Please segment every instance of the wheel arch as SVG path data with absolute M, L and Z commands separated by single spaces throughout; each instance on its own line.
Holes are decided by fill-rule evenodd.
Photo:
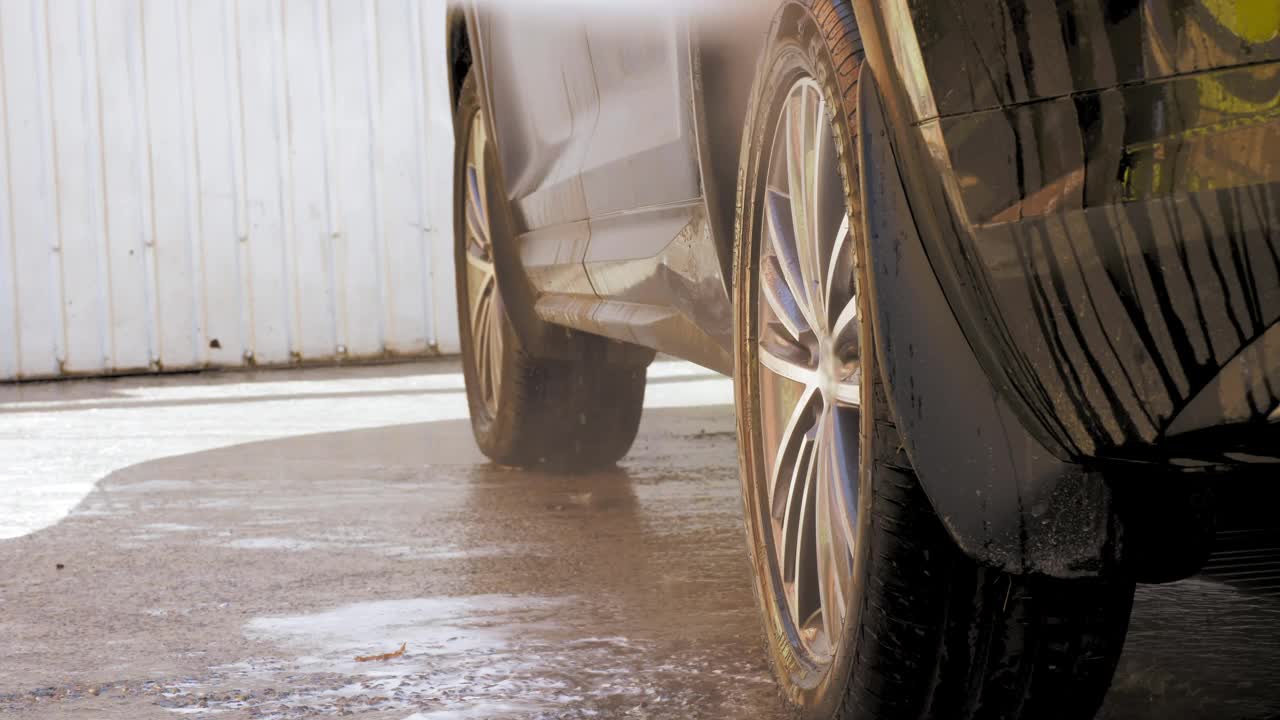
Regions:
M 474 62 L 473 57 L 471 37 L 472 36 L 470 15 L 464 8 L 450 7 L 446 16 L 446 56 L 451 108 L 457 107 L 463 83 Z
M 754 3 L 730 20 L 720 16 L 694 19 L 689 31 L 689 49 L 692 97 L 704 198 L 726 290 L 730 292 L 735 236 L 736 195 L 744 129 L 744 123 L 761 54 L 767 42 L 767 34 L 774 18 L 773 8 L 767 3 Z

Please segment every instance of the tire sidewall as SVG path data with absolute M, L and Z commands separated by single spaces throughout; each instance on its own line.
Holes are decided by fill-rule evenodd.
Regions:
M 833 129 L 846 200 L 854 219 L 858 219 L 856 145 L 849 122 L 853 109 L 837 83 L 836 63 L 832 60 L 831 28 L 825 33 L 816 18 L 819 12 L 834 13 L 829 0 L 816 0 L 812 3 L 790 2 L 779 11 L 758 70 L 748 114 L 740 168 L 734 271 L 735 359 L 735 389 L 744 508 L 750 552 L 754 570 L 756 595 L 764 620 L 769 655 L 786 699 L 806 717 L 831 718 L 838 711 L 850 681 L 862 602 L 872 491 L 865 461 L 859 469 L 857 535 L 854 553 L 853 589 L 833 661 L 819 667 L 801 655 L 774 563 L 767 502 L 760 478 L 767 477 L 768 469 L 764 466 L 759 401 L 759 366 L 757 359 L 758 286 L 764 180 L 774 134 L 787 93 L 797 79 L 811 76 L 822 89 Z M 869 457 L 870 413 L 864 412 L 861 427 L 861 457 Z M 871 348 L 868 323 L 863 322 L 862 348 Z M 849 46 L 834 49 L 861 59 L 860 49 Z M 874 372 L 868 351 L 864 350 L 863 373 Z M 852 29 L 836 18 L 831 18 L 845 38 Z M 863 382 L 863 408 L 870 408 L 868 382 Z M 869 318 L 866 293 L 859 293 L 863 316 Z M 856 252 L 865 251 L 860 236 Z

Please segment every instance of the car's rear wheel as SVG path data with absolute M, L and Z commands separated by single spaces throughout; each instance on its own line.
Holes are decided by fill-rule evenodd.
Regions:
M 779 14 L 756 83 L 743 150 L 735 269 L 736 393 L 746 519 L 771 662 L 792 708 L 805 718 L 1092 718 L 1109 684 L 1127 627 L 1134 585 L 1127 580 L 1062 580 L 1009 574 L 981 566 L 958 551 L 934 513 L 902 447 L 875 362 L 873 316 L 866 288 L 856 143 L 857 81 L 863 56 L 849 5 L 832 0 L 787 3 Z
M 539 357 L 524 349 L 505 306 L 496 258 L 495 234 L 502 225 L 493 218 L 501 193 L 491 192 L 489 173 L 494 172 L 493 152 L 474 74 L 469 74 L 463 84 L 455 115 L 455 263 L 462 360 L 474 436 L 482 452 L 498 463 L 522 467 L 543 466 L 558 470 L 583 471 L 614 464 L 627 453 L 637 433 L 643 403 L 647 369 L 646 362 L 617 362 L 614 358 L 628 354 L 610 351 L 608 339 L 565 329 L 557 357 Z

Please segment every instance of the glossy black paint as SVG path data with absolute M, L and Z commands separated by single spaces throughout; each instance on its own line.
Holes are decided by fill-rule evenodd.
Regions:
M 904 0 L 917 38 L 927 80 L 936 100 L 936 115 L 948 116 L 1126 85 L 1142 83 L 1204 70 L 1280 60 L 1280 38 L 1272 35 L 1277 9 L 1267 0 Z M 917 115 L 917 122 L 933 118 L 935 113 Z
M 1149 452 L 1169 439 L 1177 417 L 1235 355 L 1255 343 L 1280 317 L 1280 265 L 1276 265 L 1280 200 L 1280 63 L 1273 62 L 1276 40 L 1209 45 L 1203 18 L 1222 16 L 1222 2 L 1148 4 L 1108 19 L 1094 4 L 912 2 L 858 5 L 860 20 L 886 38 L 871 50 L 885 93 L 905 181 L 926 251 L 962 328 L 988 374 L 1026 426 L 1060 458 L 1073 461 L 1160 456 L 1188 464 L 1224 464 L 1222 457 L 1197 446 L 1189 458 L 1171 441 L 1166 452 Z M 1125 73 L 1083 72 L 1082 47 L 1089 46 L 1094 69 L 1115 63 L 1117 37 L 1128 37 L 1138 58 Z M 1263 383 L 1254 397 L 1254 421 L 1264 421 L 1280 400 L 1275 382 Z M 1276 373 L 1279 360 L 1273 356 L 1231 371 L 1251 377 Z M 920 33 L 887 23 L 908 13 L 920 23 Z M 984 33 L 973 29 L 979 8 L 992 12 Z M 993 37 L 1004 41 L 1003 65 L 992 58 Z M 929 88 L 919 86 L 923 67 L 953 75 L 928 75 Z M 1246 64 L 1217 70 L 1202 69 L 1211 62 Z M 957 20 L 941 38 L 943 16 Z M 1268 4 L 1229 4 L 1268 12 Z M 1102 90 L 1099 84 L 1143 81 Z M 1074 47 L 1076 62 L 1058 55 Z M 1173 63 L 1169 48 L 1186 50 Z M 954 52 L 944 64 L 938 47 Z M 1218 424 L 1228 420 L 1225 397 Z
M 1128 446 L 1154 444 L 1167 435 L 1173 419 L 1228 361 L 1280 319 L 1280 238 L 1272 233 L 1280 224 L 1280 164 L 1274 156 L 1280 141 L 1280 64 L 1272 63 L 1190 76 L 937 121 L 959 192 L 950 195 L 968 229 L 969 256 L 986 276 L 991 316 L 1006 329 L 1000 363 L 1018 368 L 1013 388 L 1072 457 L 1124 454 Z M 1223 107 L 1228 86 L 1271 96 L 1267 102 L 1241 101 L 1237 108 Z M 1259 400 L 1258 415 L 1266 416 L 1280 399 L 1280 384 Z

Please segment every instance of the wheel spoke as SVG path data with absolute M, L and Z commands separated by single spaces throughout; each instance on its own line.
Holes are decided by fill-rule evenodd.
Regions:
M 761 261 L 761 286 L 762 292 L 776 319 L 785 328 L 792 339 L 799 342 L 803 334 L 808 332 L 810 328 L 784 275 L 780 263 L 775 255 L 769 255 Z
M 830 441 L 827 446 L 829 452 L 826 460 L 829 471 L 829 487 L 832 493 L 832 512 L 836 530 L 847 552 L 856 545 L 855 520 L 857 516 L 857 498 L 854 492 L 860 464 L 858 435 L 860 420 L 858 412 L 846 409 L 834 408 L 830 413 L 827 425 Z
M 478 218 L 483 221 L 486 228 L 488 224 L 488 215 L 486 205 L 487 184 L 484 170 L 485 154 L 487 143 L 487 129 L 484 125 L 483 115 L 478 115 L 472 126 L 472 133 L 468 153 L 468 163 L 470 170 L 472 199 Z
M 802 455 L 806 434 L 811 426 L 813 404 L 817 394 L 817 388 L 810 386 L 803 390 L 782 431 L 777 454 L 770 472 L 768 489 L 770 506 L 774 517 L 781 519 L 786 518 L 786 508 L 783 500 L 789 498 L 789 494 L 793 486 L 794 470 Z M 784 481 L 788 484 L 783 486 Z
M 821 580 L 823 625 L 829 643 L 834 643 L 842 629 L 848 605 L 847 589 L 852 585 L 852 548 L 854 544 L 850 509 L 843 499 L 849 494 L 844 488 L 849 479 L 845 467 L 847 453 L 838 423 L 838 411 L 829 414 L 823 428 L 826 440 L 823 444 L 826 451 L 819 462 L 821 497 L 818 512 L 822 525 L 819 535 L 819 571 Z
M 851 360 L 860 357 L 860 342 L 858 321 L 859 305 L 857 297 L 847 300 L 833 324 L 832 337 L 837 349 L 841 354 L 842 359 Z
M 837 303 L 841 295 L 832 291 L 846 286 L 849 275 L 845 268 L 849 265 L 840 241 L 842 218 L 847 217 L 844 184 L 840 182 L 839 161 L 830 125 L 827 121 L 827 106 L 824 98 L 815 90 L 814 94 L 818 96 L 817 109 L 813 117 L 814 127 L 814 144 L 811 152 L 810 195 L 809 211 L 813 253 L 812 270 L 814 274 L 811 282 L 820 301 L 821 315 L 826 327 L 830 327 L 833 296 Z
M 812 319 L 819 319 L 825 316 L 816 248 L 817 230 L 814 217 L 815 189 L 811 186 L 814 176 L 814 140 L 816 133 L 812 104 L 814 94 L 810 88 L 802 86 L 797 89 L 799 97 L 789 105 L 786 121 L 786 153 L 788 188 L 790 196 L 791 226 L 795 240 L 800 277 L 797 295 L 802 296 Z M 826 323 L 811 322 L 815 327 Z
M 858 318 L 858 299 L 854 298 L 848 301 L 835 323 L 833 338 L 837 356 L 843 363 L 843 371 L 836 388 L 836 402 L 840 405 L 848 407 L 858 407 L 861 403 L 861 353 Z
M 496 304 L 497 295 L 496 278 L 490 273 L 481 280 L 472 313 L 472 335 L 474 346 L 473 350 L 476 360 L 476 378 L 480 384 L 481 396 L 491 411 L 495 409 L 500 379 L 500 367 L 498 359 L 501 355 L 502 349 L 500 330 L 500 318 Z
M 784 193 L 771 189 L 766 192 L 765 196 L 768 235 L 783 278 L 788 289 L 808 327 L 818 327 L 817 316 L 809 302 L 810 298 L 805 289 L 800 257 L 797 248 L 798 237 L 792 222 L 792 198 Z
M 828 317 L 835 336 L 839 336 L 840 313 L 854 298 L 852 285 L 853 265 L 853 249 L 850 240 L 850 220 L 846 212 L 834 236 L 833 244 L 826 260 L 826 279 L 824 289 L 824 295 L 829 313 Z
M 477 366 L 477 379 L 481 386 L 481 396 L 487 400 L 490 395 L 490 386 L 491 376 L 489 367 L 490 363 L 489 346 L 490 336 L 487 318 L 489 307 L 487 296 L 482 294 L 478 301 L 476 311 L 473 317 L 472 335 Z
M 495 290 L 491 295 L 488 311 L 488 331 L 490 336 L 489 345 L 488 361 L 490 376 L 489 386 L 495 406 L 500 393 L 501 385 L 501 361 L 503 350 L 503 343 L 501 331 L 501 316 L 495 285 Z
M 471 334 L 477 343 L 482 339 L 480 333 L 483 327 L 483 307 L 485 300 L 483 285 L 475 295 L 471 305 Z
M 484 258 L 473 253 L 468 253 L 466 257 L 467 263 L 480 272 L 486 279 L 494 274 L 494 266 L 492 262 Z
M 813 530 L 817 572 L 819 602 L 823 632 L 829 644 L 835 636 L 838 617 L 839 589 L 832 586 L 836 571 L 833 561 L 835 557 L 835 539 L 831 517 L 832 508 L 831 495 L 831 465 L 832 445 L 827 412 L 818 422 L 818 447 L 816 476 L 814 526 Z
M 471 337 L 474 338 L 477 370 L 476 376 L 480 381 L 484 396 L 488 397 L 489 393 L 490 372 L 489 367 L 489 341 L 493 339 L 493 334 L 489 332 L 489 314 L 492 309 L 490 305 L 488 288 L 481 287 L 480 296 L 477 300 L 475 314 L 471 320 Z
M 491 275 L 486 275 L 482 279 L 477 291 L 472 314 L 472 334 L 474 338 L 484 330 L 487 324 L 487 314 L 489 299 L 490 287 L 495 278 Z
M 783 526 L 783 559 L 784 577 L 790 581 L 792 620 L 801 632 L 806 622 L 819 606 L 814 526 L 815 518 L 816 461 L 820 454 L 818 443 L 819 436 L 816 427 L 810 430 L 803 439 L 788 498 L 787 511 Z
M 816 386 L 818 378 L 816 370 L 776 355 L 762 343 L 758 349 L 760 363 L 763 367 L 777 375 L 809 387 Z
M 796 451 L 795 462 L 791 465 L 781 520 L 782 542 L 779 548 L 784 580 L 794 585 L 797 563 L 797 550 L 799 543 L 799 531 L 803 521 L 802 514 L 805 496 L 809 489 L 810 464 L 813 458 L 813 448 L 814 442 L 811 431 L 800 436 Z
M 470 164 L 467 169 L 468 181 L 468 201 L 466 205 L 466 218 L 467 224 L 478 244 L 487 249 L 489 245 L 488 226 L 488 219 L 479 183 L 477 167 Z
M 857 408 L 861 406 L 861 376 L 860 369 L 857 369 L 851 377 L 839 383 L 836 388 L 835 399 L 837 405 L 847 408 Z

